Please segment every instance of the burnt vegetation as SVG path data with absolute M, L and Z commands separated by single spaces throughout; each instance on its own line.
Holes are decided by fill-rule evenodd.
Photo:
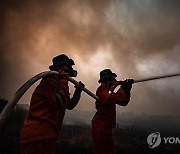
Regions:
M 113 131 L 115 143 L 117 153 L 127 154 L 131 153 L 136 154 L 143 153 L 147 153 L 151 154 L 156 153 L 180 153 L 180 144 L 166 144 L 162 143 L 157 147 L 151 150 L 148 145 L 146 140 L 148 135 L 153 132 L 160 131 L 161 135 L 166 137 L 169 136 L 180 137 L 179 126 L 177 122 L 179 118 L 177 117 L 150 116 L 146 115 L 137 117 L 131 114 L 126 115 L 122 114 L 117 116 L 120 118 L 117 118 L 118 125 Z M 72 115 L 68 112 L 64 120 L 64 124 L 60 133 L 59 139 L 56 145 L 57 153 L 66 154 L 72 153 L 75 154 L 93 154 L 93 145 L 90 133 L 91 129 L 89 124 L 83 121 L 82 117 L 86 117 L 89 122 L 93 114 L 92 112 L 88 112 L 88 114 L 84 115 L 85 113 L 78 112 L 74 111 Z M 27 108 L 22 105 L 17 105 L 14 109 L 11 114 L 0 133 L 0 154 L 20 154 L 20 131 L 23 126 L 23 122 L 28 111 Z M 0 103 L 4 103 L 7 104 L 7 100 L 4 99 L 0 99 Z M 175 123 L 171 128 L 170 126 L 171 124 L 169 120 L 170 120 Z M 72 117 L 76 117 L 76 121 L 72 118 Z M 176 126 L 176 129 L 173 128 Z M 75 116 L 71 116 L 74 114 Z

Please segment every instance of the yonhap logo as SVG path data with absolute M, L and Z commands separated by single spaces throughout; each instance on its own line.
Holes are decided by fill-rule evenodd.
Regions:
M 147 138 L 147 143 L 148 143 L 150 148 L 154 148 L 160 145 L 161 141 L 161 137 L 159 132 L 154 132 L 156 133 L 151 133 Z M 180 144 L 180 138 L 178 137 L 162 137 L 162 142 L 166 144 Z
M 155 132 L 155 133 L 150 134 L 147 139 L 147 141 L 149 145 L 150 148 L 154 148 L 160 145 L 161 141 L 160 133 L 159 132 Z

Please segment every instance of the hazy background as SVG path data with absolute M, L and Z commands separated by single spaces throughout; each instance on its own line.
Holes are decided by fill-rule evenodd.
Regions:
M 87 87 L 95 93 L 98 86 L 99 72 L 105 68 L 110 68 L 118 74 L 118 79 L 132 78 L 136 79 L 153 76 L 180 72 L 180 0 L 88 0 L 55 0 L 51 1 L 47 0 L 0 0 L 0 97 L 11 99 L 16 90 L 27 80 L 36 74 L 43 71 L 48 70 L 48 66 L 52 64 L 51 59 L 58 54 L 65 53 L 75 61 L 75 68 L 79 73 L 77 79 L 85 83 Z M 168 115 L 180 115 L 180 77 L 166 79 L 153 81 L 134 85 L 130 104 L 126 107 L 118 107 L 118 112 L 128 112 L 153 114 Z M 95 111 L 94 100 L 83 93 L 82 98 L 76 109 L 86 111 Z M 22 98 L 19 103 L 28 103 L 35 86 Z M 71 88 L 73 92 L 73 86 Z

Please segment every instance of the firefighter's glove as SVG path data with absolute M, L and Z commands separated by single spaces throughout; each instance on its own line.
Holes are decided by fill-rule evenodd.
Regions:
M 130 91 L 132 87 L 132 85 L 134 82 L 134 80 L 132 79 L 126 79 L 121 86 L 122 89 L 126 91 Z
M 80 81 L 79 80 L 79 84 L 74 87 L 79 91 L 82 92 L 83 88 L 84 90 L 85 85 Z

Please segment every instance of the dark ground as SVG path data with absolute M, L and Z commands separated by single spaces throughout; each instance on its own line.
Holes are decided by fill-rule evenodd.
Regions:
M 153 129 L 151 129 L 156 127 L 148 126 L 140 127 L 138 124 L 137 126 L 133 124 L 128 126 L 123 126 L 122 127 L 120 123 L 113 131 L 116 148 L 117 153 L 128 154 L 145 154 L 143 153 L 150 154 L 176 154 L 180 153 L 180 144 L 165 144 L 161 143 L 157 148 L 151 149 L 149 147 L 146 140 L 148 135 L 153 132 L 158 131 L 161 133 L 161 136 L 169 136 L 180 137 L 180 131 L 177 129 L 172 130 L 160 127 Z M 62 154 L 93 154 L 93 146 L 90 134 L 90 125 L 76 124 L 72 125 L 68 124 L 64 124 L 61 131 L 59 139 L 56 146 L 57 148 L 57 153 Z M 27 111 L 17 106 L 11 114 L 4 128 L 0 133 L 0 154 L 19 154 L 20 148 L 19 143 L 20 129 L 22 128 L 24 119 L 27 113 Z M 147 123 L 148 119 L 149 118 L 145 118 Z
M 172 144 L 174 145 L 160 143 L 160 146 L 157 147 L 153 149 L 150 149 L 148 145 L 146 140 L 148 135 L 153 132 L 149 131 L 146 131 L 140 128 L 135 128 L 134 124 L 132 127 L 126 128 L 120 128 L 118 127 L 113 130 L 114 137 L 116 148 L 117 153 L 120 154 L 120 153 L 125 154 L 145 154 L 143 153 L 150 154 L 179 154 L 180 152 L 180 144 Z M 77 154 L 82 153 L 92 154 L 93 152 L 93 146 L 90 134 L 90 126 L 79 126 L 71 125 L 73 126 L 68 125 L 64 125 L 62 129 L 62 131 L 60 135 L 60 138 L 57 144 L 57 150 L 59 154 L 62 153 L 66 154 L 73 153 Z M 166 137 L 168 133 L 165 131 L 161 131 L 161 135 Z M 172 136 L 180 136 L 180 134 L 176 133 L 173 134 L 171 133 Z

